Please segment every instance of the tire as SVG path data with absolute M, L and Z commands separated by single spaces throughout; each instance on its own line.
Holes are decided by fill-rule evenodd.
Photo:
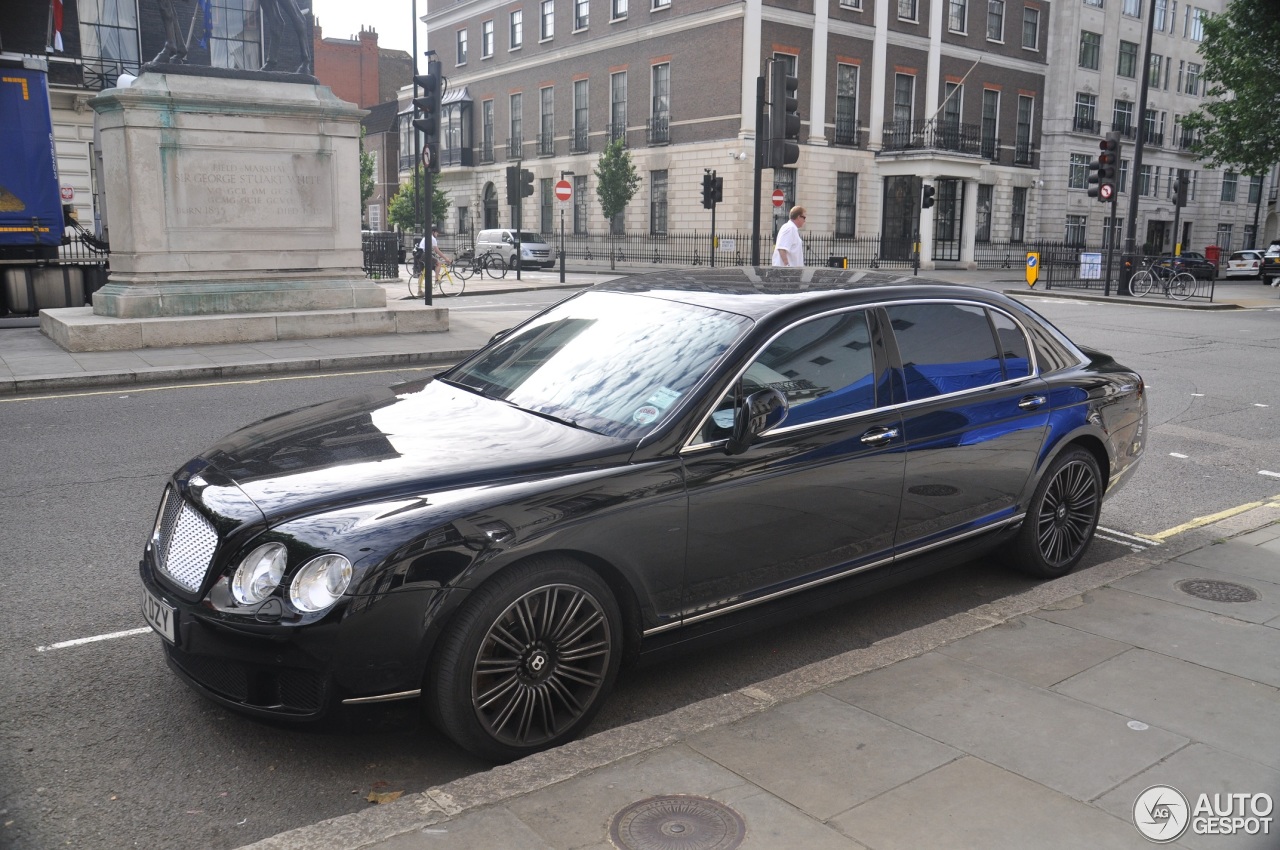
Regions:
M 1199 283 L 1194 276 L 1184 271 L 1174 276 L 1168 284 L 1167 295 L 1174 300 L 1185 301 L 1198 290 Z
M 1142 297 L 1148 294 L 1155 284 L 1155 275 L 1149 271 L 1144 270 L 1136 273 L 1132 276 L 1130 283 L 1130 289 L 1133 295 L 1138 297 Z
M 452 273 L 442 274 L 438 286 L 441 295 L 445 297 L 450 297 L 461 295 L 465 289 L 465 279 L 454 276 Z
M 474 267 L 470 259 L 455 259 L 450 266 L 450 271 L 458 280 L 463 281 L 467 280 L 474 272 Z
M 1016 537 L 1007 544 L 1003 553 L 1006 561 L 1016 569 L 1040 578 L 1055 578 L 1069 573 L 1079 562 L 1088 548 L 1096 529 L 1102 502 L 1102 478 L 1096 459 L 1087 451 L 1077 446 L 1065 450 L 1055 459 L 1037 485 L 1021 528 Z
M 505 278 L 508 268 L 507 264 L 502 257 L 496 254 L 489 254 L 484 259 L 484 269 L 488 274 L 490 278 L 497 279 Z
M 408 290 L 411 297 L 416 298 L 422 298 L 424 295 L 423 286 L 424 276 L 420 273 L 411 276 L 408 280 Z
M 430 719 L 444 733 L 467 751 L 493 762 L 506 762 L 565 743 L 580 733 L 596 714 L 616 678 L 623 647 L 620 612 L 609 586 L 596 574 L 570 558 L 534 559 L 497 575 L 470 595 L 440 640 L 424 687 Z

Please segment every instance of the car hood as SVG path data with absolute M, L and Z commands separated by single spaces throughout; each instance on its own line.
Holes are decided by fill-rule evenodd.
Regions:
M 268 418 L 229 435 L 200 457 L 236 483 L 271 521 L 357 501 L 440 490 L 486 482 L 545 475 L 556 471 L 626 462 L 634 448 L 633 443 L 565 425 L 430 379 L 346 399 L 333 401 Z

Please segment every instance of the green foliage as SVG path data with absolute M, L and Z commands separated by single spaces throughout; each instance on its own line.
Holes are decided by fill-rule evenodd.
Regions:
M 414 201 L 414 180 L 407 180 L 401 184 L 398 190 L 389 203 L 387 220 L 390 225 L 410 233 L 417 233 L 421 231 Z M 432 196 L 432 217 L 436 225 L 443 227 L 450 204 L 450 195 L 438 185 L 434 185 Z M 425 186 L 425 176 L 420 165 L 417 169 L 417 176 L 419 187 Z
M 622 212 L 634 196 L 640 184 L 640 178 L 621 139 L 615 139 L 603 151 L 594 172 L 597 179 L 597 193 L 602 211 L 606 219 L 613 219 L 618 213 Z
M 359 143 L 361 206 L 361 212 L 363 216 L 367 202 L 375 192 L 375 156 L 366 150 L 364 145 L 365 129 L 362 125 Z
M 1261 175 L 1280 160 L 1280 24 L 1280 4 L 1273 0 L 1231 0 L 1222 14 L 1207 17 L 1201 51 L 1205 64 L 1204 77 L 1209 84 L 1205 95 L 1215 99 L 1184 118 L 1184 127 L 1199 133 L 1200 137 L 1191 150 L 1211 168 L 1224 164 L 1237 167 L 1244 174 Z

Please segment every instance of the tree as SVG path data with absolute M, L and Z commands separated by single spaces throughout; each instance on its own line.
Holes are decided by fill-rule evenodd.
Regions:
M 1280 160 L 1280 133 L 1276 130 L 1280 115 L 1280 5 L 1273 0 L 1231 0 L 1222 14 L 1210 16 L 1204 23 L 1205 38 L 1200 47 L 1205 64 L 1203 76 L 1209 84 L 1205 95 L 1216 99 L 1184 118 L 1184 127 L 1199 134 L 1191 150 L 1211 168 L 1224 164 L 1234 165 L 1247 175 L 1261 175 Z
M 610 223 L 610 235 L 615 237 L 614 218 L 622 212 L 635 195 L 640 183 L 640 179 L 622 139 L 615 139 L 606 146 L 599 159 L 594 173 L 597 180 L 597 194 L 603 214 Z M 610 249 L 611 270 L 616 267 L 616 251 Z
M 410 179 L 403 182 L 389 203 L 388 208 L 388 222 L 404 231 L 417 234 L 421 229 L 414 197 L 414 181 Z M 443 226 L 451 198 L 439 185 L 434 185 L 432 197 L 432 217 L 436 226 Z M 417 178 L 420 186 L 425 184 L 425 176 L 419 164 Z
M 361 201 L 361 220 L 365 221 L 367 203 L 374 193 L 376 187 L 375 178 L 375 156 L 366 150 L 364 145 L 365 129 L 362 125 L 359 143 Z

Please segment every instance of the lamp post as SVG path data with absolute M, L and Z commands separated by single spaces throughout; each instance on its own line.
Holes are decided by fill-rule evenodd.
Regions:
M 565 283 L 566 276 L 565 257 L 565 215 L 564 204 L 568 202 L 561 202 L 560 217 L 560 235 L 559 280 L 561 284 Z M 568 176 L 573 176 L 575 172 L 571 171 L 563 170 L 559 173 L 561 182 Z

